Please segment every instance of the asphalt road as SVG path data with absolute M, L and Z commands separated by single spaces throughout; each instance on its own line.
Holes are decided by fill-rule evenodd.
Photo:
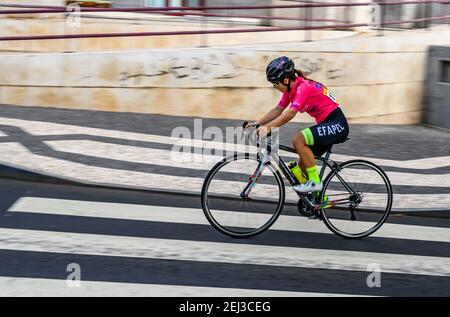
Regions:
M 236 240 L 222 235 L 204 221 L 198 196 L 105 189 L 37 183 L 0 179 L 0 296 L 271 296 L 321 296 L 338 295 L 401 296 L 450 296 L 450 219 L 392 215 L 378 236 L 356 241 L 345 240 L 326 231 L 325 225 L 316 220 L 301 218 L 292 206 L 287 206 L 282 214 L 303 219 L 314 229 L 323 224 L 324 230 L 270 230 L 256 237 Z M 367 266 L 377 262 L 381 271 L 378 276 Z M 193 216 L 177 220 L 182 212 Z M 375 283 L 370 288 L 367 283 L 368 278 Z

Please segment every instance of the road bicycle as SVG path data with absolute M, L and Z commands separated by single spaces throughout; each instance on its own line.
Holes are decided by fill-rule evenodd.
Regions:
M 256 153 L 247 152 L 242 153 L 236 152 L 226 157 L 213 166 L 204 180 L 201 195 L 201 203 L 205 215 L 210 224 L 221 233 L 236 238 L 245 238 L 257 235 L 270 228 L 278 219 L 285 205 L 287 195 L 290 205 L 296 206 L 297 211 L 303 216 L 305 221 L 318 221 L 309 219 L 314 214 L 335 234 L 344 238 L 355 239 L 366 237 L 378 230 L 388 218 L 393 202 L 393 191 L 389 178 L 381 168 L 370 161 L 357 159 L 339 163 L 330 159 L 333 146 L 329 147 L 323 156 L 314 156 L 321 165 L 320 177 L 323 181 L 323 190 L 317 193 L 298 193 L 293 190 L 286 193 L 285 187 L 298 185 L 299 181 L 279 154 L 278 150 L 296 154 L 295 149 L 279 144 L 272 144 L 272 135 L 264 139 L 266 145 L 262 147 L 262 138 L 256 137 Z M 298 218 L 298 214 L 285 216 L 278 228 L 290 230 L 297 220 L 292 217 Z M 331 171 L 323 178 L 326 168 Z M 348 140 L 347 138 L 336 143 L 342 143 Z M 285 175 L 285 182 L 281 175 Z M 254 129 L 259 125 L 253 125 Z

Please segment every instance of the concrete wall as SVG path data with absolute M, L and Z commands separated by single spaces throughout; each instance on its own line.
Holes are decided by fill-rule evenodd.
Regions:
M 424 80 L 428 45 L 450 43 L 450 30 L 444 29 L 431 32 L 404 32 L 382 37 L 369 36 L 352 38 L 345 41 L 331 41 L 274 45 L 261 45 L 233 47 L 98 53 L 48 54 L 5 54 L 0 59 L 0 103 L 8 104 L 151 113 L 205 117 L 243 119 L 253 119 L 263 114 L 275 105 L 281 95 L 265 82 L 265 66 L 273 58 L 282 54 L 291 56 L 299 68 L 305 71 L 310 77 L 327 85 L 340 100 L 344 110 L 352 122 L 406 124 L 420 122 L 422 114 L 422 88 Z M 294 120 L 311 122 L 308 116 L 299 114 Z

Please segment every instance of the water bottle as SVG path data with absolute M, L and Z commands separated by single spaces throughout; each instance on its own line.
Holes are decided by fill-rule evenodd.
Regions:
M 296 162 L 292 161 L 290 161 L 288 165 L 289 168 L 295 176 L 299 182 L 301 184 L 303 184 L 308 180 L 304 177 L 303 172 Z

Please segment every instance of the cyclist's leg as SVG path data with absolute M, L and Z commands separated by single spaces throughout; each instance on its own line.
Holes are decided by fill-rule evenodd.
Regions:
M 321 182 L 317 169 L 314 155 L 319 156 L 323 155 L 328 147 L 348 135 L 348 125 L 345 117 L 340 108 L 337 108 L 324 122 L 303 130 L 295 135 L 293 141 L 294 147 L 301 158 L 300 167 L 308 173 L 305 173 L 313 184 L 321 184 Z
M 306 173 L 304 174 L 308 176 L 309 182 L 303 185 L 295 186 L 294 190 L 301 192 L 316 191 L 321 191 L 321 181 L 317 169 L 313 151 L 312 151 L 311 147 L 313 143 L 312 135 L 309 129 L 305 129 L 303 133 L 298 133 L 294 136 L 293 143 L 295 149 L 300 156 L 301 160 L 301 166 Z
M 310 147 L 309 147 L 313 153 L 313 155 L 317 156 L 321 156 L 322 154 L 326 152 L 326 149 L 323 149 L 317 146 L 312 146 Z M 308 178 L 307 166 L 306 166 L 304 162 L 300 157 L 299 164 L 299 165 L 303 172 L 306 177 Z
M 317 145 L 315 146 L 308 146 L 311 150 L 313 154 L 313 155 L 318 156 L 323 155 L 321 154 L 325 153 L 326 149 Z M 305 165 L 304 160 L 303 161 L 300 157 L 299 164 L 299 165 L 303 172 L 306 177 L 307 179 L 308 177 L 307 166 Z M 314 161 L 315 163 L 315 160 Z
M 303 133 L 296 133 L 293 138 L 292 142 L 295 150 L 300 157 L 300 166 L 305 173 L 307 168 L 314 165 L 315 164 L 315 160 L 314 155 L 305 138 L 302 134 Z M 304 174 L 307 175 L 307 173 Z

